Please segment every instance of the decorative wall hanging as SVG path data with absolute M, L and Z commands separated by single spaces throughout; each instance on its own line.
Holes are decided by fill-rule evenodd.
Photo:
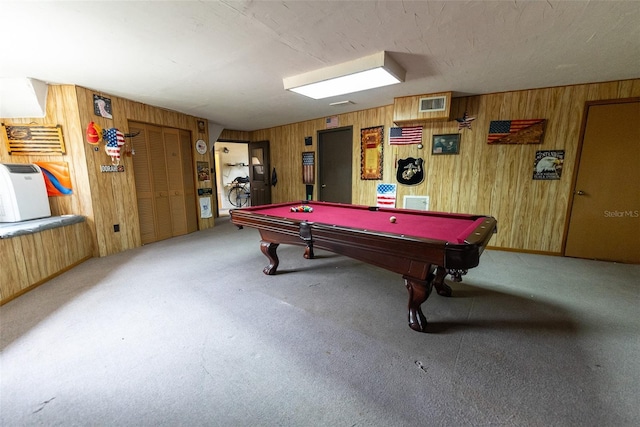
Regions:
M 377 202 L 376 206 L 379 207 L 395 208 L 396 200 L 396 184 L 377 184 Z
M 424 174 L 423 159 L 419 158 L 417 159 L 411 157 L 398 160 L 398 166 L 396 174 L 397 181 L 402 184 L 409 185 L 415 185 L 421 183 L 424 179 Z
M 432 139 L 432 154 L 458 154 L 460 145 L 460 134 L 444 134 L 442 135 L 434 135 Z
M 382 179 L 383 157 L 383 137 L 384 127 L 381 126 L 361 129 L 361 179 L 366 180 L 373 180 Z
M 199 197 L 200 213 L 200 217 L 203 218 L 209 218 L 213 217 L 212 206 L 212 197 L 208 196 L 204 196 L 206 197 Z
M 471 123 L 477 118 L 473 117 L 469 117 L 466 111 L 465 111 L 462 118 L 455 118 L 458 123 L 458 129 L 459 131 L 463 129 L 463 128 L 467 128 L 471 131 Z
M 325 123 L 327 129 L 333 128 L 337 128 L 339 125 L 339 123 L 338 116 L 332 116 L 326 118 Z
M 203 155 L 206 154 L 207 150 L 207 145 L 205 141 L 201 139 L 198 139 L 195 144 L 196 150 L 199 154 Z
M 204 133 L 206 132 L 205 125 L 205 121 L 202 120 L 198 120 L 197 123 L 198 132 L 200 133 Z
M 111 99 L 94 94 L 93 95 L 94 111 L 95 115 L 105 118 L 109 119 L 113 119 L 112 112 L 111 103 Z
M 103 173 L 117 173 L 124 172 L 125 170 L 123 165 L 100 165 L 100 172 Z
M 410 127 L 394 127 L 390 128 L 389 144 L 391 145 L 422 144 L 422 140 L 423 126 L 412 126 Z
M 92 121 L 87 125 L 86 134 L 87 142 L 92 145 L 98 145 L 102 138 L 102 128 L 98 125 Z
M 57 162 L 35 161 L 34 163 L 39 166 L 44 177 L 48 196 L 61 196 L 73 194 L 68 162 Z
M 6 143 L 9 154 L 14 155 L 30 155 L 41 154 L 45 155 L 58 154 L 65 154 L 65 145 L 63 139 L 62 130 L 60 126 L 48 125 L 2 125 L 2 135 Z
M 542 142 L 543 137 L 546 126 L 546 119 L 528 119 L 526 120 L 509 120 L 491 121 L 490 124 L 488 138 L 488 144 L 538 144 Z
M 120 148 L 125 144 L 125 140 L 124 133 L 115 128 L 110 128 L 103 131 L 103 138 L 106 144 L 105 146 L 105 150 L 108 156 L 110 156 L 112 160 L 112 164 L 118 165 L 120 160 Z
M 209 181 L 211 180 L 210 176 L 210 172 L 209 163 L 207 162 L 202 162 L 198 161 L 197 164 L 197 169 L 198 181 L 202 182 L 205 181 Z
M 311 185 L 315 184 L 315 152 L 302 152 L 302 179 L 304 184 Z M 272 177 L 272 182 L 275 182 Z M 274 169 L 274 175 L 275 173 L 275 167 Z
M 537 151 L 535 156 L 533 176 L 533 180 L 559 180 L 561 177 L 565 151 L 563 150 L 547 150 L 545 151 Z

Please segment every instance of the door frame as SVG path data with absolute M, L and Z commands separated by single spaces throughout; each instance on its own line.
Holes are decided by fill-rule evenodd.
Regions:
M 318 142 L 317 145 L 317 176 L 318 184 L 316 190 L 316 199 L 320 200 L 324 199 L 321 196 L 323 191 L 322 189 L 325 172 L 322 167 L 323 163 L 323 143 L 322 138 L 323 136 L 331 133 L 349 131 L 350 133 L 350 139 L 351 149 L 349 159 L 350 169 L 349 171 L 351 178 L 349 185 L 350 191 L 350 198 L 348 203 L 353 203 L 354 196 L 353 193 L 353 153 L 354 149 L 353 144 L 353 125 L 335 128 L 318 130 L 316 138 Z
M 576 151 L 575 166 L 573 173 L 569 195 L 562 242 L 561 252 L 562 256 L 566 256 L 566 249 L 570 222 L 573 209 L 576 188 L 580 167 L 580 160 L 581 160 L 590 107 L 592 106 L 640 102 L 640 97 L 634 97 L 630 98 L 626 98 L 599 100 L 587 101 L 585 103 L 582 116 L 582 121 L 579 136 L 578 146 Z
M 250 141 L 247 148 L 251 195 L 251 206 L 255 206 L 267 204 L 271 204 L 272 197 L 271 192 L 272 180 L 271 173 L 270 144 L 270 140 L 263 140 L 259 141 Z M 253 164 L 253 149 L 259 149 L 263 150 L 262 169 L 263 180 L 257 180 L 255 170 L 256 165 Z M 265 203 L 258 204 L 257 189 L 258 185 L 255 183 L 258 182 L 264 184 L 264 197 L 260 201 Z
M 220 138 L 213 142 L 214 147 L 213 160 L 213 174 L 212 178 L 213 186 L 214 187 L 212 191 L 217 194 L 219 189 L 221 191 L 220 196 L 223 200 L 226 198 L 225 189 L 221 182 L 219 184 L 218 180 L 221 179 L 222 171 L 222 165 L 217 162 L 221 159 L 216 159 L 215 150 L 218 143 L 236 143 L 247 144 L 247 147 L 250 142 L 249 140 L 244 140 L 224 138 Z M 223 203 L 221 200 L 219 204 L 216 199 L 214 218 L 220 218 L 220 208 L 218 205 Z M 217 170 L 220 170 L 220 176 L 217 171 Z M 217 187 L 222 186 L 222 189 Z

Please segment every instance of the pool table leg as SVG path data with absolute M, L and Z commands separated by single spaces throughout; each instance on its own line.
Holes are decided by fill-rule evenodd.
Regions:
M 269 275 L 275 275 L 277 268 L 279 264 L 279 260 L 276 251 L 279 244 L 271 242 L 261 241 L 261 250 L 264 255 L 270 260 L 270 264 L 263 269 L 264 274 Z
M 448 273 L 448 271 L 443 267 L 438 266 L 436 270 L 435 277 L 433 280 L 433 284 L 435 287 L 438 295 L 450 297 L 452 294 L 452 288 L 443 281 Z
M 426 281 L 420 280 L 406 276 L 403 276 L 409 294 L 408 313 L 408 318 L 409 326 L 414 330 L 420 332 L 425 332 L 427 321 L 421 309 L 421 304 L 426 301 L 432 291 L 433 283 L 432 277 L 429 277 Z
M 312 243 L 308 243 L 306 247 L 305 246 L 305 251 L 303 257 L 306 259 L 312 259 L 315 257 Z

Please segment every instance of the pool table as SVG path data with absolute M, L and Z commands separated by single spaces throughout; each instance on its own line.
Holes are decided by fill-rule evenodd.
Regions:
M 346 204 L 310 201 L 266 205 L 236 209 L 230 212 L 231 222 L 240 228 L 245 226 L 258 229 L 261 236 L 261 250 L 270 262 L 262 271 L 268 275 L 276 275 L 279 261 L 276 251 L 280 243 L 305 246 L 304 257 L 309 259 L 314 257 L 314 248 L 320 248 L 380 267 L 402 275 L 409 294 L 408 313 L 409 326 L 416 331 L 425 332 L 427 322 L 420 305 L 426 301 L 434 286 L 439 295 L 451 296 L 451 288 L 443 281 L 448 274 L 455 281 L 459 281 L 469 268 L 477 267 L 480 256 L 496 230 L 496 219 L 487 216 L 372 207 Z M 292 211 L 303 206 L 308 208 L 301 211 Z

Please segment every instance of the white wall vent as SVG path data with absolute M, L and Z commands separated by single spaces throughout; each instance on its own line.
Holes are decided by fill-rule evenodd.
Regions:
M 423 210 L 425 211 L 429 210 L 429 196 L 404 196 L 403 203 L 403 209 Z
M 419 112 L 430 112 L 445 111 L 447 107 L 447 96 L 435 96 L 433 97 L 426 97 L 420 98 L 419 103 Z

